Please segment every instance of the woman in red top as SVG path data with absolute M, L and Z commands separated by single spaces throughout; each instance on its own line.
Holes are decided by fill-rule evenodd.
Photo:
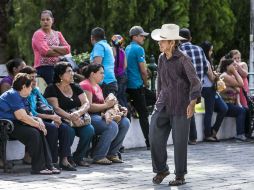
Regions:
M 53 30 L 52 27 L 54 20 L 52 13 L 50 10 L 44 10 L 41 14 L 40 22 L 41 28 L 36 31 L 33 36 L 32 41 L 32 46 L 34 54 L 34 66 L 37 70 L 37 74 L 44 78 L 47 83 L 48 84 L 52 83 L 53 80 L 54 66 L 59 60 L 59 56 L 62 56 L 70 53 L 70 46 L 66 41 L 63 36 L 61 32 Z
M 104 74 L 104 70 L 102 64 L 92 64 L 86 67 L 83 73 L 86 79 L 80 83 L 81 88 L 84 90 L 88 98 L 90 105 L 89 112 L 91 116 L 91 122 L 94 128 L 97 135 L 100 135 L 100 139 L 98 143 L 95 148 L 93 155 L 94 163 L 108 165 L 112 163 L 120 163 L 124 162 L 117 156 L 117 153 L 121 147 L 124 139 L 129 128 L 130 124 L 129 120 L 124 116 L 119 123 L 112 121 L 108 124 L 106 122 L 101 116 L 101 112 L 103 112 L 112 107 L 116 104 L 116 100 L 112 100 L 105 102 L 103 96 L 102 90 L 98 84 L 103 80 Z

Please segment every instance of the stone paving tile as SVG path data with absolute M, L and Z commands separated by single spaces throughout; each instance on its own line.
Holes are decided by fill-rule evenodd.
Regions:
M 55 190 L 61 189 L 78 190 L 82 189 L 87 190 L 117 190 L 121 189 L 126 190 L 176 190 L 208 190 L 212 189 L 219 190 L 254 190 L 254 142 L 242 143 L 231 141 L 223 141 L 219 143 L 199 143 L 194 146 L 189 146 L 188 151 L 188 173 L 186 177 L 187 184 L 180 187 L 169 187 L 168 182 L 174 178 L 173 146 L 168 146 L 168 164 L 170 169 L 171 175 L 165 178 L 161 185 L 153 185 L 151 181 L 154 175 L 152 172 L 150 152 L 143 148 L 128 150 L 123 155 L 125 162 L 124 164 L 116 164 L 109 166 L 105 166 L 93 165 L 88 168 L 78 168 L 78 172 L 63 172 L 59 175 L 44 176 L 38 175 L 29 175 L 29 166 L 25 166 L 18 163 L 14 168 L 14 173 L 8 174 L 4 174 L 1 170 L 0 175 L 0 189 L 17 190 L 30 190 L 38 189 Z

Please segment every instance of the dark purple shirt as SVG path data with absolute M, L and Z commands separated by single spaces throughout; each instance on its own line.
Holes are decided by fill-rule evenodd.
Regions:
M 119 61 L 117 64 L 117 59 L 115 56 L 115 65 L 114 69 L 115 75 L 116 77 L 121 76 L 125 73 L 124 64 L 125 59 L 125 55 L 124 50 L 120 48 L 119 51 Z
M 2 85 L 4 83 L 9 83 L 7 84 L 12 85 L 13 79 L 11 76 L 7 76 L 5 77 L 1 80 L 0 85 Z
M 165 107 L 168 114 L 171 115 L 175 115 L 182 116 L 187 114 L 187 106 L 189 105 L 190 101 L 195 99 L 201 96 L 201 84 L 190 58 L 185 55 L 177 48 L 170 59 L 167 59 L 165 54 L 163 53 L 159 56 L 158 65 L 158 77 L 157 86 L 158 98 L 155 107 L 156 110 L 161 111 Z

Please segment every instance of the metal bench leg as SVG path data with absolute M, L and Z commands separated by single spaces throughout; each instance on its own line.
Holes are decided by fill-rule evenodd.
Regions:
M 8 168 L 7 166 L 6 153 L 6 148 L 8 136 L 6 129 L 6 127 L 5 126 L 1 126 L 0 142 L 1 144 L 1 157 L 3 162 L 3 166 L 4 172 L 7 172 Z
M 3 162 L 3 166 L 4 172 L 8 172 L 10 168 L 11 170 L 12 168 L 12 164 L 9 164 L 6 157 L 6 150 L 7 142 L 9 138 L 9 134 L 13 131 L 14 127 L 12 121 L 5 119 L 0 119 L 0 150 L 1 148 L 0 154 L 1 154 L 0 156 Z

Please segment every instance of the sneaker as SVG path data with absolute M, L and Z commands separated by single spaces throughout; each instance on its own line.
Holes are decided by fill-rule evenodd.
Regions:
M 239 135 L 235 136 L 235 139 L 241 141 L 246 141 L 247 139 L 244 134 Z

